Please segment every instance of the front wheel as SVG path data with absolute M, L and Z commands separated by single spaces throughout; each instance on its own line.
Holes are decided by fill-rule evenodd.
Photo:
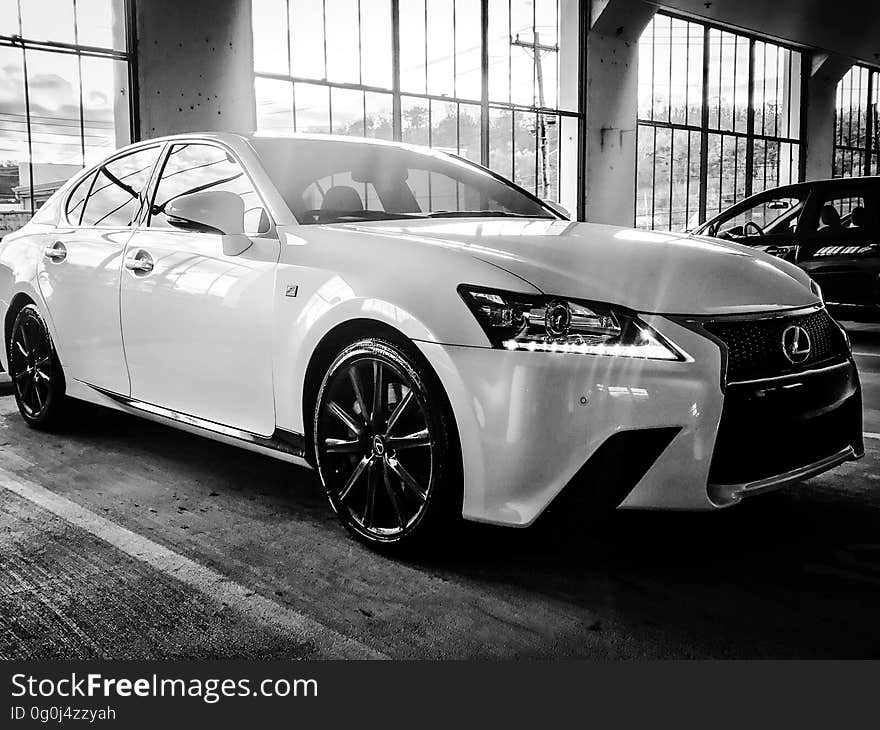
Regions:
M 347 529 L 372 546 L 389 549 L 420 542 L 438 527 L 448 526 L 461 516 L 461 506 L 457 440 L 445 396 L 429 368 L 403 347 L 386 339 L 366 338 L 349 345 L 334 360 L 324 378 L 317 397 L 313 434 L 317 469 L 332 506 Z
M 27 425 L 33 428 L 46 430 L 56 426 L 60 419 L 63 406 L 66 387 L 64 376 L 47 327 L 36 306 L 30 303 L 22 308 L 15 318 L 8 345 L 9 374 L 12 381 L 15 398 L 20 412 Z

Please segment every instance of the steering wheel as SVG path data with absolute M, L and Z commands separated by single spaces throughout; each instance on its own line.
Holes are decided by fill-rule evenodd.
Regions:
M 754 229 L 760 237 L 765 235 L 764 231 L 759 224 L 753 221 L 747 221 L 743 226 L 743 233 L 748 237 L 748 231 L 750 227 Z

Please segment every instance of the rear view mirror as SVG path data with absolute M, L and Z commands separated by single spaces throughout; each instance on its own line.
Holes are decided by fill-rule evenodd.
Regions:
M 171 225 L 181 229 L 230 235 L 239 235 L 244 233 L 244 203 L 238 195 L 227 191 L 204 191 L 187 194 L 173 199 L 165 206 L 165 212 Z
M 767 208 L 773 210 L 787 210 L 790 206 L 788 202 L 784 200 L 773 200 L 767 203 Z
M 569 211 L 565 207 L 558 203 L 554 201 L 546 199 L 542 201 L 545 205 L 549 207 L 555 212 L 560 215 L 565 219 L 570 220 L 571 216 Z

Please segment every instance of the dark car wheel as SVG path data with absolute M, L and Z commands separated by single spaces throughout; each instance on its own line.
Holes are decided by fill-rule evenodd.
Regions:
M 352 343 L 337 356 L 326 373 L 318 393 L 313 432 L 316 464 L 333 509 L 350 532 L 370 545 L 389 549 L 421 543 L 430 533 L 457 520 L 461 514 L 461 496 L 457 442 L 446 399 L 430 369 L 404 347 L 385 339 L 369 338 Z
M 66 386 L 63 372 L 47 327 L 36 306 L 31 304 L 21 309 L 14 321 L 8 345 L 9 374 L 13 384 L 13 390 L 20 413 L 28 426 L 39 429 L 49 429 L 58 424 L 62 410 Z

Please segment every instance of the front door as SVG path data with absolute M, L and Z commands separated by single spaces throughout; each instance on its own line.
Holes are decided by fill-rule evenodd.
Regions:
M 119 288 L 124 250 L 134 230 L 132 224 L 137 218 L 153 168 L 159 155 L 160 145 L 128 153 L 110 161 L 80 182 L 67 199 L 60 224 L 45 240 L 38 281 L 56 332 L 56 345 L 68 377 L 120 394 L 129 395 L 129 383 L 123 348 L 119 312 Z
M 265 436 L 273 433 L 275 421 L 271 339 L 275 274 L 280 250 L 279 240 L 269 236 L 269 221 L 260 200 L 241 164 L 225 149 L 208 143 L 188 143 L 171 146 L 154 194 L 148 225 L 136 232 L 127 244 L 121 292 L 122 325 L 132 398 L 218 424 Z M 164 211 L 171 201 L 187 193 L 221 189 L 239 194 L 245 205 L 244 231 L 254 242 L 245 252 L 234 256 L 223 254 L 223 237 L 219 233 L 175 228 Z

